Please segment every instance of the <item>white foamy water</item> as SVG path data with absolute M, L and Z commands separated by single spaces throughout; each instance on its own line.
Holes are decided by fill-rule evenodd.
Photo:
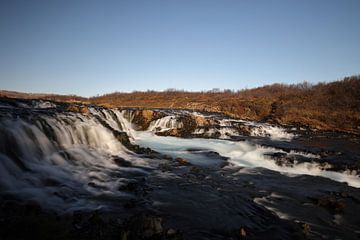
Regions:
M 33 101 L 32 104 L 33 107 L 36 108 L 44 109 L 49 108 L 55 108 L 56 106 L 56 104 L 52 103 L 53 102 L 38 100 L 40 101 Z
M 257 125 L 253 125 L 256 127 L 252 130 L 251 135 L 253 136 L 257 136 L 270 137 L 271 139 L 278 140 L 291 140 L 294 136 L 294 134 L 286 132 L 286 130 L 285 129 L 280 127 L 264 124 L 260 125 L 261 124 Z
M 289 176 L 295 176 L 301 174 L 325 177 L 340 182 L 345 182 L 349 185 L 355 187 L 360 188 L 360 177 L 344 173 L 322 170 L 324 168 L 316 163 L 305 163 L 297 164 L 292 167 L 279 166 L 275 162 L 264 154 L 279 152 L 279 150 L 271 148 L 267 148 L 251 144 L 245 141 L 237 142 L 224 140 L 210 139 L 202 139 L 198 138 L 192 139 L 184 139 L 173 137 L 167 137 L 157 136 L 150 132 L 137 132 L 135 136 L 135 140 L 138 144 L 152 148 L 160 152 L 172 155 L 183 152 L 189 149 L 204 149 L 217 152 L 222 156 L 229 158 L 229 162 L 237 166 L 252 168 L 264 168 L 283 173 Z M 307 156 L 305 152 L 303 155 L 307 157 L 312 157 L 312 155 Z M 191 154 L 187 155 L 191 158 Z M 196 158 L 199 156 L 193 156 Z M 297 152 L 297 154 L 302 154 Z
M 232 123 L 239 123 L 246 126 L 250 126 L 251 128 L 251 136 L 269 137 L 270 139 L 277 140 L 288 141 L 292 140 L 295 136 L 295 134 L 287 132 L 288 131 L 284 128 L 279 126 L 275 126 L 265 123 L 259 123 L 251 121 L 238 120 L 230 119 L 224 119 L 220 120 L 220 126 L 229 127 L 233 126 L 234 124 Z
M 181 128 L 183 127 L 183 124 L 177 120 L 176 116 L 167 116 L 156 120 L 152 122 L 151 123 L 148 129 L 150 131 L 156 131 L 160 132 L 172 129 Z

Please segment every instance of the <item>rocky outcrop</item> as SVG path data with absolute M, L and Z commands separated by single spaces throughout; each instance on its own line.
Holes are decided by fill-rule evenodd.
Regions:
M 132 113 L 131 119 L 129 119 L 137 128 L 137 130 L 146 130 L 149 126 L 151 122 L 161 118 L 165 116 L 165 114 L 161 112 L 152 110 L 144 109 L 142 110 L 136 110 L 133 112 Z
M 246 136 L 250 136 L 252 131 L 252 127 L 248 125 L 238 125 L 236 128 L 237 132 L 238 130 L 239 135 Z
M 88 108 L 89 107 L 84 106 L 74 105 L 70 105 L 64 110 L 71 112 L 85 114 L 89 114 L 90 112 Z
M 194 115 L 192 115 L 192 117 L 195 122 L 197 127 L 202 127 L 209 126 L 217 124 L 217 122 L 213 119 L 209 119 L 208 117 L 208 119 L 202 116 Z

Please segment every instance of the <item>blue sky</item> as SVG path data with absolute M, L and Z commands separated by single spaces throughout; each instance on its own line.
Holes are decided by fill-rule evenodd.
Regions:
M 312 82 L 336 80 L 346 76 L 360 74 L 360 0 L 354 0 L 246 0 L 217 0 L 111 1 L 72 0 L 36 1 L 0 0 L 0 89 L 30 92 L 44 92 L 90 96 L 107 92 L 174 88 L 190 90 L 205 90 L 214 88 L 229 89 L 249 88 L 277 82 L 286 83 L 296 83 L 306 80 Z

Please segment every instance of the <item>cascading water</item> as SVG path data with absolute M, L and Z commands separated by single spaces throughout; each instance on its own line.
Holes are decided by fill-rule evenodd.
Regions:
M 144 171 L 140 169 L 134 168 L 123 169 L 112 160 L 119 157 L 136 165 L 140 161 L 116 139 L 111 130 L 104 126 L 98 121 L 97 117 L 101 118 L 117 132 L 128 127 L 121 124 L 122 114 L 116 110 L 93 109 L 89 115 L 84 115 L 76 113 L 56 113 L 50 114 L 29 112 L 25 114 L 16 114 L 12 116 L 8 113 L 3 115 L 0 120 L 0 184 L 2 194 L 15 195 L 20 198 L 37 201 L 46 208 L 67 211 L 71 211 L 79 209 L 92 209 L 102 206 L 101 202 L 95 202 L 94 197 L 101 195 L 109 195 L 115 197 L 123 197 L 127 195 L 117 189 L 127 181 L 126 176 L 129 171 Z
M 151 123 L 148 129 L 150 131 L 165 131 L 171 129 L 182 128 L 183 126 L 183 124 L 177 120 L 176 116 L 167 116 L 156 120 Z
M 208 139 L 185 139 L 170 137 L 155 136 L 152 132 L 159 132 L 174 128 L 180 128 L 184 126 L 180 123 L 175 116 L 171 115 L 156 120 L 151 123 L 148 129 L 149 132 L 134 132 L 135 142 L 139 144 L 173 156 L 174 157 L 181 156 L 189 159 L 198 164 L 198 160 L 199 156 L 187 152 L 187 149 L 196 148 L 219 153 L 221 156 L 228 157 L 230 162 L 236 166 L 248 167 L 253 168 L 259 167 L 268 169 L 286 174 L 290 176 L 302 174 L 314 176 L 320 176 L 340 182 L 345 182 L 351 186 L 360 188 L 360 179 L 358 175 L 349 173 L 348 171 L 341 172 L 329 171 L 330 165 L 316 163 L 311 161 L 302 163 L 295 162 L 292 166 L 280 166 L 273 160 L 267 157 L 268 154 L 281 153 L 291 156 L 292 152 L 287 153 L 278 149 L 259 146 L 247 142 L 238 142 Z M 285 132 L 285 129 L 267 124 L 263 124 L 239 120 L 225 119 L 220 119 L 220 126 L 210 128 L 205 132 L 203 128 L 197 129 L 192 133 L 195 135 L 202 135 L 206 137 L 219 132 L 219 138 L 225 139 L 238 134 L 231 122 L 246 124 L 253 127 L 250 135 L 255 136 L 269 137 L 273 140 L 277 140 L 290 141 L 294 136 L 294 134 Z M 315 159 L 320 157 L 307 153 L 297 152 L 295 155 L 310 159 Z M 196 112 L 196 116 L 204 116 Z

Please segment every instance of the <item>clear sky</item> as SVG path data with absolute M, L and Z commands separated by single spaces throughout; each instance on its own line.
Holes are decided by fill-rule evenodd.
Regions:
M 206 90 L 214 88 L 237 89 L 254 87 L 276 82 L 287 83 L 296 83 L 306 80 L 312 82 L 336 80 L 346 76 L 360 74 L 360 0 L 212 0 L 143 0 L 131 0 L 127 1 L 113 0 L 96 1 L 86 0 L 23 0 L 0 0 L 0 89 L 30 92 L 46 92 L 90 96 L 107 92 L 174 88 L 190 90 Z

